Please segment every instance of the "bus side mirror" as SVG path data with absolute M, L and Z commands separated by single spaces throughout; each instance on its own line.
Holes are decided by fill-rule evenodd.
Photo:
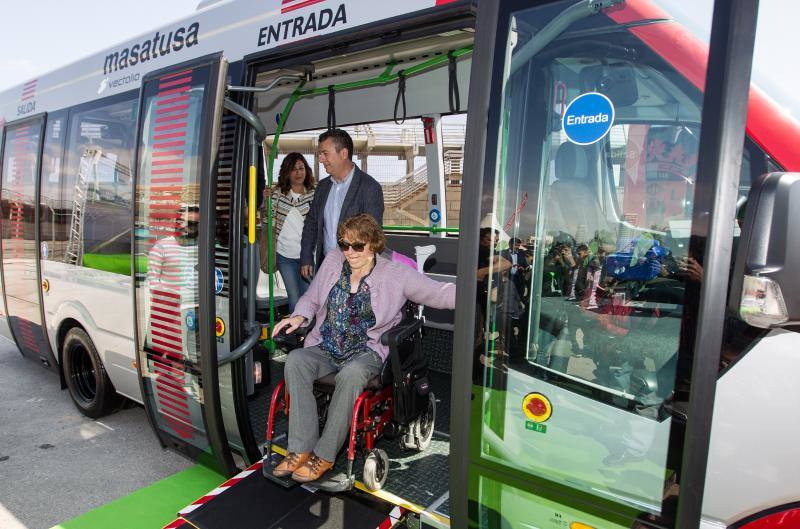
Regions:
M 800 173 L 769 173 L 760 177 L 753 185 L 746 206 L 746 214 L 732 278 L 731 307 L 743 321 L 755 327 L 770 328 L 800 324 L 800 281 L 797 276 L 800 271 Z

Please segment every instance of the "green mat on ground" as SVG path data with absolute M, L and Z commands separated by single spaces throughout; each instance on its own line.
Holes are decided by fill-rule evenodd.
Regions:
M 70 520 L 55 526 L 51 529 L 159 529 L 175 519 L 177 511 L 188 505 L 225 481 L 223 476 L 201 465 L 196 465 L 178 473 Z

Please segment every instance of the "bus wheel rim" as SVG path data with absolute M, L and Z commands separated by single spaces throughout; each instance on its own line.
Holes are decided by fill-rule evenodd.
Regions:
M 89 403 L 93 402 L 96 396 L 97 385 L 96 384 L 96 373 L 93 362 L 88 351 L 83 346 L 75 345 L 71 351 L 70 374 L 77 397 L 85 403 Z

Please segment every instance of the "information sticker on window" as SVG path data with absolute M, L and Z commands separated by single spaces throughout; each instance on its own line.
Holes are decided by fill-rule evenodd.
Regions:
M 596 92 L 590 92 L 578 96 L 570 102 L 562 118 L 562 129 L 570 142 L 580 145 L 588 145 L 598 142 L 607 135 L 613 125 L 615 114 L 613 103 L 607 96 Z

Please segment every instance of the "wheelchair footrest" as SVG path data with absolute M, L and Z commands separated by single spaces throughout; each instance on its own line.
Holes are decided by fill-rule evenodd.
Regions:
M 355 483 L 355 477 L 351 476 L 348 480 L 346 473 L 342 472 L 334 475 L 327 474 L 319 480 L 307 483 L 307 486 L 328 492 L 342 492 L 352 490 Z
M 299 483 L 293 480 L 290 475 L 283 477 L 278 477 L 273 474 L 274 468 L 281 462 L 284 457 L 279 454 L 274 452 L 269 454 L 269 458 L 265 455 L 262 459 L 262 476 L 276 484 L 288 489 L 298 485 Z

